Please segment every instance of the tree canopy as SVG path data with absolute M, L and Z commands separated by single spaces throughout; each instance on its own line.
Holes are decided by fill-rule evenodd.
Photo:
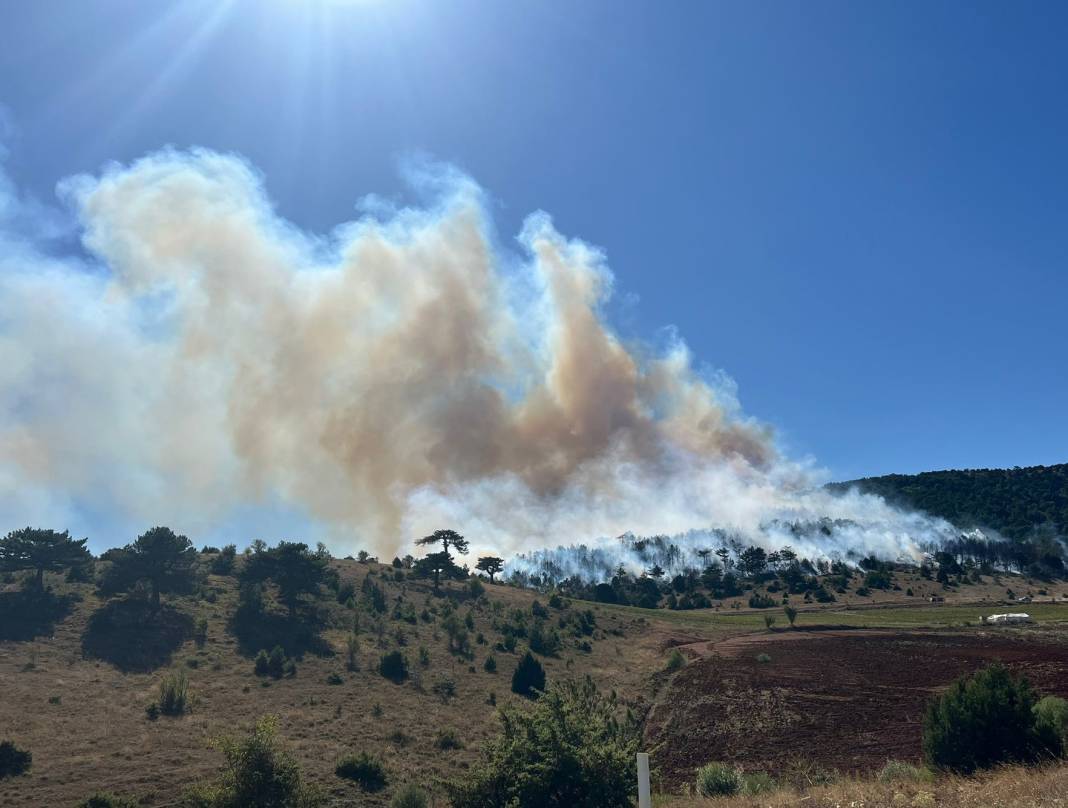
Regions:
M 47 571 L 59 571 L 86 563 L 91 557 L 85 546 L 87 539 L 73 540 L 68 531 L 59 532 L 49 529 L 27 527 L 8 533 L 0 542 L 0 570 L 7 572 L 35 570 L 35 585 L 38 590 L 44 590 L 43 574 Z
M 504 562 L 501 558 L 493 556 L 483 556 L 478 559 L 474 568 L 487 574 L 492 582 L 494 580 L 494 576 L 502 570 L 504 566 Z
M 194 569 L 198 554 L 187 536 L 177 534 L 168 527 L 157 526 L 140 535 L 135 542 L 110 554 L 112 565 L 102 581 L 102 589 L 107 592 L 129 591 L 141 582 L 148 582 L 153 610 L 160 609 L 160 593 L 184 592 L 191 588 L 195 580 Z
M 1028 538 L 1036 527 L 1047 526 L 1062 536 L 1068 533 L 1068 464 L 1006 469 L 977 469 L 936 471 L 910 475 L 891 475 L 860 479 L 828 486 L 831 490 L 842 491 L 855 487 L 865 492 L 877 494 L 892 502 L 942 517 L 963 528 L 978 526 L 991 528 L 1012 539 Z
M 317 594 L 326 576 L 327 563 L 325 555 L 320 552 L 311 552 L 306 543 L 280 541 L 276 547 L 267 549 L 261 542 L 247 559 L 241 574 L 242 582 L 260 585 L 270 580 L 277 586 L 279 599 L 293 615 L 304 595 Z
M 468 553 L 468 542 L 462 535 L 451 529 L 439 529 L 432 534 L 416 541 L 416 545 L 427 546 L 441 543 L 443 553 L 448 553 L 451 546 L 458 554 L 465 555 Z

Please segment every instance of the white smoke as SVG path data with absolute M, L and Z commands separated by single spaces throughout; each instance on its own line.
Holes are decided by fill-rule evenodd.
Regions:
M 624 341 L 606 324 L 601 308 L 612 292 L 612 277 L 599 250 L 558 233 L 545 213 L 529 216 L 514 251 L 500 247 L 482 192 L 472 180 L 446 168 L 423 174 L 421 184 L 437 189 L 432 204 L 363 216 L 325 236 L 305 233 L 276 214 L 257 172 L 240 158 L 204 150 L 164 151 L 60 184 L 85 250 L 57 257 L 24 223 L 54 216 L 18 199 L 10 184 L 0 183 L 0 515 L 12 527 L 33 521 L 67 527 L 90 511 L 118 524 L 170 523 L 188 532 L 260 505 L 305 514 L 337 550 L 368 544 L 389 555 L 437 527 L 452 526 L 467 534 L 475 548 L 506 552 L 621 533 L 678 533 L 716 525 L 773 545 L 769 523 L 833 518 L 856 525 L 834 537 L 843 549 L 916 557 L 918 542 L 937 540 L 950 526 L 896 510 L 877 497 L 822 492 L 817 474 L 780 456 L 769 429 L 741 414 L 729 380 L 697 374 L 686 346 L 677 339 L 664 353 Z

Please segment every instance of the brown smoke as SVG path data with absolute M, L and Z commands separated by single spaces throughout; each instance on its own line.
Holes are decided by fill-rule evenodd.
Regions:
M 356 533 L 386 552 L 402 546 L 422 521 L 412 502 L 430 498 L 460 509 L 470 493 L 499 483 L 501 495 L 453 516 L 498 524 L 494 541 L 506 540 L 516 490 L 528 508 L 584 507 L 589 526 L 633 496 L 620 471 L 644 485 L 667 485 L 693 464 L 763 470 L 777 460 L 766 429 L 732 414 L 732 404 L 695 374 L 681 344 L 661 357 L 627 346 L 607 327 L 599 311 L 611 290 L 611 277 L 598 250 L 560 236 L 544 214 L 531 217 L 521 237 L 523 255 L 500 254 L 479 191 L 468 179 L 454 178 L 439 203 L 426 210 L 400 210 L 384 221 L 366 217 L 322 239 L 302 233 L 274 214 L 259 177 L 238 158 L 199 151 L 165 152 L 65 185 L 84 230 L 84 244 L 107 271 L 90 277 L 83 268 L 23 273 L 4 288 L 24 301 L 51 297 L 52 317 L 65 320 L 70 331 L 60 345 L 45 325 L 18 315 L 16 351 L 26 364 L 45 363 L 70 395 L 68 424 L 42 406 L 4 420 L 2 439 L 10 472 L 81 498 L 94 497 L 102 475 L 128 478 L 131 489 L 108 494 L 133 514 L 159 520 L 174 511 L 219 514 L 240 503 L 273 497 L 344 533 Z M 606 518 L 602 533 L 620 527 Z

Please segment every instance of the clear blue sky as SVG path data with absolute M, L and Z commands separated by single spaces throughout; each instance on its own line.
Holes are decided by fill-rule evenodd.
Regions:
M 0 0 L 0 99 L 14 124 L 7 169 L 19 187 L 48 200 L 58 179 L 170 144 L 240 151 L 261 169 L 282 214 L 303 226 L 323 231 L 350 217 L 359 196 L 401 194 L 397 160 L 416 151 L 456 163 L 495 195 L 502 236 L 511 238 L 528 212 L 544 208 L 562 231 L 605 247 L 621 292 L 639 301 L 617 306 L 615 323 L 624 334 L 651 335 L 662 325 L 675 324 L 701 361 L 736 378 L 745 410 L 775 425 L 792 453 L 813 455 L 838 477 L 935 468 L 1045 464 L 1068 461 L 1068 6 L 1062 3 L 948 2 L 475 2 L 439 0 L 185 0 Z

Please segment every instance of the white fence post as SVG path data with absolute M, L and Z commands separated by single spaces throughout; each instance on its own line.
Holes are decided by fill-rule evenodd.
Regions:
M 638 752 L 637 757 L 638 795 L 638 808 L 651 808 L 650 783 L 649 757 L 647 753 Z

